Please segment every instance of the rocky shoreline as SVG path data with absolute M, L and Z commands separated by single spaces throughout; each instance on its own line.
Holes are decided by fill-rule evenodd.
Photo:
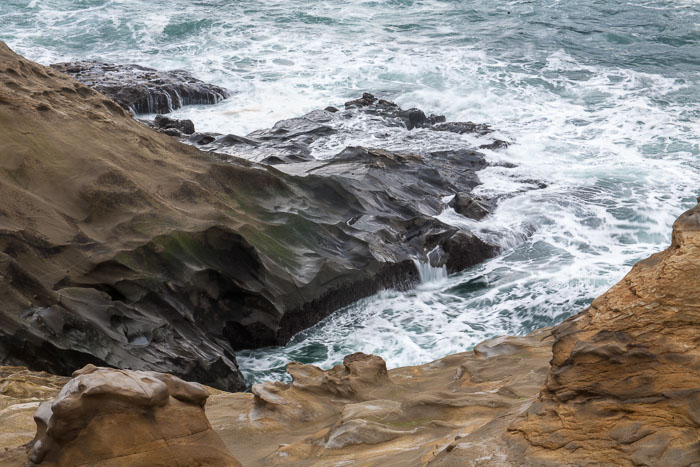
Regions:
M 638 263 L 622 280 L 583 311 L 554 327 L 537 331 L 526 337 L 501 337 L 478 344 L 473 351 L 452 355 L 425 365 L 387 370 L 381 357 L 353 353 L 342 364 L 325 371 L 311 365 L 290 363 L 287 368 L 293 383 L 270 382 L 253 386 L 252 393 L 230 393 L 208 389 L 205 421 L 195 427 L 183 417 L 169 417 L 170 432 L 185 439 L 183 465 L 191 465 L 201 461 L 216 465 L 297 465 L 301 466 L 354 465 L 516 466 L 529 465 L 660 466 L 664 465 L 695 466 L 700 460 L 698 407 L 700 351 L 698 346 L 700 283 L 700 204 L 675 221 L 672 246 Z M 15 367 L 0 367 L 0 465 L 21 465 L 44 434 L 40 421 L 35 441 L 32 416 L 45 400 L 61 406 L 81 378 L 100 373 L 109 383 L 99 396 L 79 395 L 74 410 L 82 410 L 102 397 L 115 398 L 123 388 L 113 370 L 85 367 L 59 396 L 59 390 L 69 379 Z M 98 465 L 119 465 L 119 459 L 136 460 L 146 440 L 127 437 L 129 442 L 102 447 L 97 439 L 77 453 L 77 442 L 67 438 L 54 454 L 70 464 L 71 453 Z M 143 408 L 121 404 L 118 409 L 89 425 L 109 436 L 112 417 L 132 416 Z M 152 374 L 147 384 L 164 381 L 176 391 L 185 391 L 163 375 Z M 164 450 L 160 459 L 171 459 L 174 451 Z M 204 440 L 191 439 L 194 432 L 207 434 Z M 86 429 L 76 439 L 92 436 Z M 221 442 L 236 458 L 221 450 Z M 132 379 L 139 372 L 122 372 Z M 186 391 L 200 393 L 196 386 Z
M 419 152 L 349 146 L 322 160 L 311 156 L 315 147 L 330 146 L 359 119 L 378 128 L 399 127 L 417 134 L 491 132 L 487 125 L 452 121 L 366 95 L 339 108 L 321 109 L 245 136 L 196 133 L 188 123 L 161 117 L 153 124 L 161 134 L 130 116 L 131 103 L 114 101 L 54 69 L 24 60 L 0 42 L 0 138 L 4 143 L 0 164 L 0 300 L 0 425 L 0 465 L 57 465 L 346 465 L 700 465 L 700 281 L 700 204 L 677 219 L 670 248 L 638 263 L 627 276 L 575 317 L 525 337 L 501 337 L 478 344 L 473 350 L 419 366 L 388 370 L 380 356 L 353 354 L 331 370 L 290 362 L 291 383 L 254 384 L 250 393 L 233 393 L 247 388 L 235 360 L 235 350 L 281 343 L 338 309 L 384 288 L 408 288 L 418 281 L 415 259 L 456 272 L 493 256 L 497 250 L 471 233 L 439 222 L 435 216 L 449 205 L 478 221 L 499 201 L 473 196 L 480 170 L 489 165 L 477 148 L 446 150 L 428 146 Z M 486 149 L 497 149 L 509 143 L 495 139 Z
M 419 282 L 416 259 L 455 273 L 493 256 L 498 250 L 468 231 L 445 224 L 435 217 L 447 207 L 446 196 L 466 200 L 479 183 L 478 172 L 490 165 L 477 149 L 434 150 L 429 144 L 420 152 L 348 146 L 326 160 L 310 157 L 310 146 L 349 132 L 355 122 L 369 121 L 379 132 L 397 128 L 428 131 L 420 135 L 473 132 L 488 134 L 492 129 L 469 122 L 445 122 L 445 118 L 398 106 L 367 94 L 339 109 L 320 110 L 244 136 L 194 133 L 191 123 L 160 117 L 150 124 L 177 138 L 157 134 L 122 109 L 131 105 L 119 97 L 166 93 L 178 86 L 182 73 L 130 78 L 129 70 L 107 65 L 43 67 L 18 56 L 2 45 L 4 70 L 0 98 L 5 146 L 0 183 L 4 199 L 1 236 L 4 309 L 0 313 L 2 362 L 65 375 L 86 364 L 167 372 L 229 391 L 247 387 L 235 361 L 235 350 L 280 344 L 338 309 L 386 288 L 407 289 Z M 114 101 L 56 70 L 63 68 L 118 100 Z M 460 210 L 478 218 L 494 199 Z M 25 212 L 41 213 L 39 218 L 27 218 Z M 30 155 L 25 150 L 28 144 L 36 148 Z

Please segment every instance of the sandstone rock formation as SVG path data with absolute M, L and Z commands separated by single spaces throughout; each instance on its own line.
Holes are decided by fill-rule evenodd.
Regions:
M 37 426 L 36 438 L 29 445 L 29 465 L 62 466 L 77 465 L 112 466 L 187 466 L 200 465 L 223 466 L 241 466 L 228 451 L 218 435 L 212 430 L 203 410 L 209 394 L 204 387 L 196 383 L 188 383 L 170 375 L 161 373 L 107 369 L 89 365 L 73 374 L 73 378 L 63 387 L 55 400 L 42 403 L 34 416 Z
M 507 432 L 493 430 L 460 441 L 453 451 L 436 459 L 435 465 L 491 465 L 489 460 L 501 459 L 505 465 L 531 464 L 536 465 L 681 466 L 700 465 L 700 205 L 679 216 L 674 225 L 672 243 L 668 249 L 636 264 L 626 276 L 585 310 L 554 328 L 553 358 L 546 382 L 537 400 L 510 424 Z
M 333 311 L 384 288 L 408 288 L 419 280 L 413 259 L 441 247 L 440 260 L 453 272 L 493 256 L 495 249 L 468 232 L 461 232 L 433 218 L 443 209 L 442 196 L 468 191 L 480 182 L 475 172 L 487 166 L 482 154 L 468 149 L 417 154 L 361 148 L 343 150 L 337 160 L 268 166 L 225 155 L 202 152 L 143 126 L 112 100 L 52 68 L 27 61 L 0 44 L 0 224 L 0 362 L 66 375 L 86 364 L 166 372 L 228 390 L 245 389 L 234 355 L 236 349 L 283 343 L 295 333 L 315 323 Z M 296 123 L 284 123 L 256 137 L 281 144 L 303 144 L 303 125 L 319 125 L 304 118 Z
M 27 458 L 26 450 L 23 446 L 32 441 L 36 432 L 36 426 L 33 420 L 34 414 L 41 403 L 53 399 L 68 380 L 68 378 L 41 372 L 32 372 L 23 367 L 0 367 L 0 466 L 23 466 Z
M 479 344 L 474 351 L 451 356 L 426 365 L 387 370 L 383 360 L 377 356 L 354 354 L 346 357 L 343 364 L 324 372 L 313 365 L 289 364 L 287 370 L 293 379 L 292 383 L 266 383 L 253 386 L 253 394 L 213 394 L 207 409 L 207 415 L 230 449 L 244 465 L 301 465 L 328 466 L 332 465 L 389 466 L 425 465 L 441 452 L 452 450 L 459 440 L 493 420 L 508 420 L 526 408 L 534 399 L 545 378 L 551 353 L 551 339 L 545 330 L 526 337 L 499 338 Z
M 111 98 L 126 110 L 136 113 L 168 113 L 185 105 L 206 104 L 214 104 L 230 96 L 230 92 L 223 88 L 200 81 L 184 70 L 176 70 L 164 72 L 137 65 L 119 65 L 88 61 L 52 64 L 51 67 L 61 72 L 72 76 L 82 83 Z

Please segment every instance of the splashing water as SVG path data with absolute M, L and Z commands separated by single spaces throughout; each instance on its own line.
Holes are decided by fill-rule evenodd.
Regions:
M 432 284 L 438 282 L 442 282 L 446 280 L 448 276 L 447 269 L 445 266 L 437 267 L 432 266 L 429 262 L 425 262 L 415 259 L 414 262 L 418 271 L 421 283 L 424 284 Z
M 138 0 L 7 0 L 0 3 L 0 38 L 25 56 L 43 63 L 83 59 L 142 64 L 162 69 L 185 68 L 204 80 L 232 89 L 234 97 L 211 107 L 195 106 L 178 109 L 172 117 L 192 119 L 199 130 L 242 134 L 326 105 L 337 105 L 368 90 L 405 107 L 416 107 L 457 120 L 485 121 L 498 130 L 495 137 L 516 142 L 503 151 L 483 151 L 490 162 L 517 164 L 514 170 L 496 164 L 482 171 L 476 194 L 488 197 L 518 193 L 502 201 L 494 213 L 478 223 L 447 209 L 439 217 L 443 222 L 468 229 L 502 249 L 501 255 L 462 273 L 444 277 L 429 269 L 422 276 L 435 278 L 408 292 L 385 291 L 345 309 L 294 337 L 287 346 L 238 352 L 238 361 L 250 382 L 283 377 L 286 362 L 295 360 L 327 367 L 341 361 L 345 354 L 358 351 L 382 355 L 390 367 L 419 364 L 465 350 L 486 338 L 501 334 L 521 334 L 556 323 L 581 309 L 623 276 L 632 264 L 669 244 L 672 221 L 694 203 L 700 189 L 700 6 L 693 0 L 646 0 L 633 2 L 491 1 L 419 0 L 305 2 L 301 1 L 153 0 L 147 4 Z M 314 157 L 329 158 L 348 145 L 366 145 L 396 150 L 416 150 L 417 135 L 437 150 L 472 146 L 490 142 L 471 135 L 444 135 L 398 129 L 379 132 L 358 118 L 344 132 L 314 144 Z M 546 184 L 545 189 L 524 191 L 527 178 Z

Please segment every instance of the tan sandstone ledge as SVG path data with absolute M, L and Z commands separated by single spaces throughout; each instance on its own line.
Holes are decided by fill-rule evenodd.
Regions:
M 255 384 L 253 394 L 213 391 L 205 410 L 212 427 L 243 465 L 363 466 L 422 465 L 658 465 L 669 466 L 700 465 L 700 206 L 683 214 L 675 223 L 671 247 L 637 264 L 627 276 L 585 310 L 554 328 L 538 331 L 526 337 L 502 337 L 479 344 L 474 351 L 453 355 L 425 365 L 387 370 L 382 358 L 356 353 L 329 371 L 292 362 L 287 368 L 294 382 Z M 20 465 L 27 457 L 21 446 L 35 436 L 31 417 L 40 401 L 53 398 L 65 379 L 15 368 L 3 368 L 0 388 L 0 445 L 7 465 Z

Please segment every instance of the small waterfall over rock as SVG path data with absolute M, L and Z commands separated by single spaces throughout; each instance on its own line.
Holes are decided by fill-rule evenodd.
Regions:
M 423 284 L 442 281 L 448 277 L 447 269 L 444 265 L 441 267 L 436 267 L 432 266 L 429 262 L 423 262 L 417 259 L 413 259 L 414 263 L 418 271 L 421 282 Z

